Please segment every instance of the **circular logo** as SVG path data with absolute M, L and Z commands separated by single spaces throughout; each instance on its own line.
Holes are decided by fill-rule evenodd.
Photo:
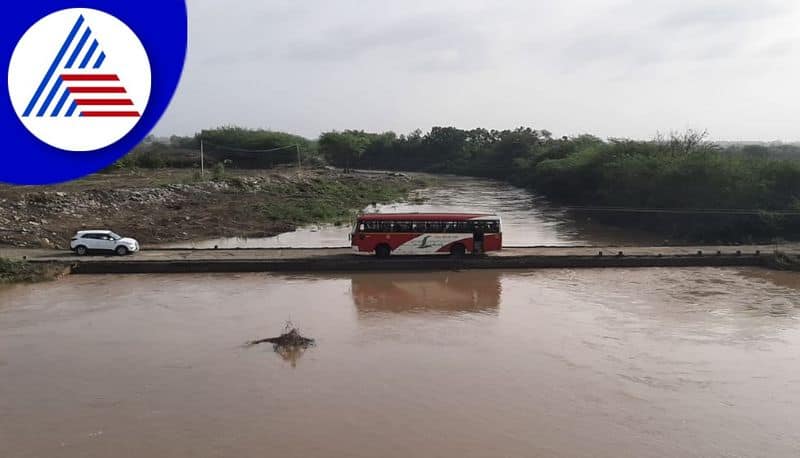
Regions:
M 112 15 L 93 9 L 76 8 L 58 11 L 42 18 L 26 31 L 13 52 L 8 71 L 8 89 L 15 112 L 28 131 L 47 144 L 68 151 L 93 151 L 115 143 L 133 129 L 146 109 L 151 87 L 150 63 L 141 41 L 129 27 Z
M 78 9 L 74 0 L 49 0 L 45 2 L 19 2 L 9 5 L 8 14 L 0 15 L 0 63 L 7 76 L 7 97 L 0 96 L 0 123 L 3 127 L 5 145 L 0 151 L 0 181 L 15 184 L 48 184 L 78 178 L 106 168 L 131 150 L 148 135 L 166 109 L 177 87 L 186 54 L 187 24 L 185 0 L 139 0 L 135 2 L 110 2 L 106 0 L 82 0 Z

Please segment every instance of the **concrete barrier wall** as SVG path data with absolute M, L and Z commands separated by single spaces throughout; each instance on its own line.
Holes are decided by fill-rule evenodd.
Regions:
M 72 264 L 72 272 L 78 274 L 172 273 L 245 272 L 341 272 L 455 270 L 470 269 L 524 269 L 547 268 L 625 268 L 648 267 L 718 267 L 741 266 L 766 266 L 769 255 L 712 255 L 660 256 L 519 256 L 454 258 L 450 257 L 398 257 L 386 259 L 377 259 L 369 257 L 331 256 L 320 258 L 301 258 L 281 260 L 270 260 L 260 259 L 168 261 L 140 260 L 95 260 L 84 262 L 79 261 Z

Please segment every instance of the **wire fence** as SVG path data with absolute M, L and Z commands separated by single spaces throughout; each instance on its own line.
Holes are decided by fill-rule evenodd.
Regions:
M 248 149 L 218 144 L 214 142 L 203 140 L 202 145 L 204 159 L 210 163 L 222 162 L 227 166 L 249 169 L 264 168 L 272 168 L 278 165 L 293 164 L 302 165 L 304 154 L 301 150 L 300 145 L 295 144 L 266 149 Z

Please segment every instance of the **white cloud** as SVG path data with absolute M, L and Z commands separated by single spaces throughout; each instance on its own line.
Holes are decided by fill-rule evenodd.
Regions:
M 541 0 L 453 1 L 408 0 L 404 2 L 297 0 L 220 2 L 211 0 L 190 0 L 190 49 L 183 81 L 171 108 L 155 132 L 189 134 L 211 125 L 230 124 L 278 129 L 314 136 L 323 130 L 351 128 L 405 132 L 434 125 L 501 128 L 529 125 L 566 135 L 589 132 L 602 136 L 649 138 L 655 132 L 690 127 L 708 130 L 718 139 L 798 139 L 800 60 L 798 10 L 793 0 L 698 0 L 686 5 L 664 0 L 566 0 L 559 3 Z

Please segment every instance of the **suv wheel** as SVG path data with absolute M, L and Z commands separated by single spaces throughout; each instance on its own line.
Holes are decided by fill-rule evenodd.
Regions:
M 79 245 L 75 248 L 76 255 L 82 256 L 86 255 L 88 251 L 86 247 L 87 246 Z
M 124 246 L 118 246 L 115 250 L 116 254 L 120 256 L 124 256 L 128 254 L 129 250 Z

